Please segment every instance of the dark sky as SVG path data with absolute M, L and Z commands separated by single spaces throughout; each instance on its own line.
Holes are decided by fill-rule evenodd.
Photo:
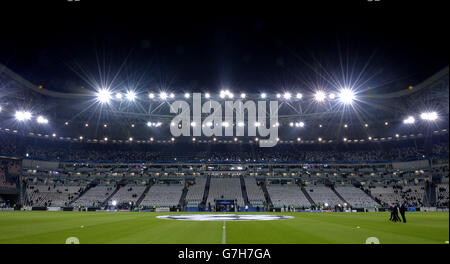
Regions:
M 256 91 L 286 85 L 301 87 L 316 79 L 313 69 L 318 69 L 319 62 L 328 72 L 338 73 L 348 65 L 359 72 L 367 62 L 366 77 L 378 74 L 371 81 L 373 85 L 388 85 L 389 89 L 395 90 L 420 81 L 448 65 L 448 51 L 446 7 L 429 1 L 408 1 L 398 6 L 383 0 L 378 3 L 364 1 L 316 1 L 312 4 L 276 1 L 271 2 L 249 1 L 245 5 L 237 1 L 217 2 L 213 1 L 193 3 L 170 1 L 163 5 L 154 3 L 141 4 L 148 1 L 94 1 L 82 0 L 78 3 L 62 1 L 25 1 L 12 5 L 0 4 L 2 28 L 0 46 L 0 61 L 35 84 L 41 84 L 51 90 L 74 91 L 81 86 L 90 87 L 78 74 L 86 77 L 89 73 L 100 81 L 99 67 L 109 73 L 108 80 L 122 67 L 118 79 L 122 83 L 134 84 L 145 90 L 161 85 L 177 90 L 218 90 L 221 85 L 248 91 Z

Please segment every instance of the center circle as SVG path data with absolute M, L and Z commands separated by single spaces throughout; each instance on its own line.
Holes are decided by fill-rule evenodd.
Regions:
M 228 214 L 194 214 L 192 215 L 169 215 L 157 216 L 157 218 L 162 219 L 173 220 L 196 221 L 262 221 L 279 220 L 291 219 L 295 218 L 291 216 L 273 215 L 250 215 Z

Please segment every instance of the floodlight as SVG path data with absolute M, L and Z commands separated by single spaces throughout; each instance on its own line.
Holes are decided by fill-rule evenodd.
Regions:
M 343 89 L 340 91 L 339 98 L 339 99 L 342 103 L 347 104 L 351 104 L 355 98 L 354 92 L 349 89 Z
M 172 99 L 175 97 L 174 93 L 171 93 L 170 95 L 170 99 L 171 97 Z
M 155 97 L 154 93 L 149 93 L 149 97 L 150 99 L 154 99 Z
M 134 101 L 136 97 L 136 93 L 133 91 L 128 91 L 126 94 L 126 96 L 127 100 L 132 101 Z
M 410 116 L 402 121 L 404 122 L 402 123 L 407 124 L 414 124 L 415 122 L 415 118 L 412 116 Z
M 47 119 L 42 116 L 38 116 L 37 120 L 36 118 L 37 123 L 42 124 L 46 124 L 48 123 L 48 119 Z
M 267 93 L 262 93 L 261 96 L 261 98 L 265 99 L 267 95 L 265 94 Z
M 160 96 L 160 99 L 165 100 L 166 100 L 168 96 L 166 92 L 161 92 L 159 96 Z
M 190 94 L 189 93 L 185 93 L 185 98 L 190 98 Z
M 120 100 L 121 98 L 122 100 L 122 94 L 120 93 L 116 93 L 115 98 Z
M 106 89 L 104 89 L 100 90 L 97 94 L 97 100 L 102 103 L 108 103 L 110 101 L 111 97 L 111 93 L 110 91 Z
M 241 93 L 240 97 L 243 99 L 247 98 L 246 97 L 246 94 L 245 93 Z
M 15 118 L 19 121 L 26 121 L 31 119 L 32 117 L 32 116 L 31 112 L 25 111 L 16 111 L 15 116 Z
M 335 94 L 334 93 L 330 93 L 329 96 L 329 98 L 333 100 L 334 98 L 335 100 Z
M 314 96 L 315 100 L 318 102 L 322 102 L 324 101 L 326 96 L 324 92 L 322 91 L 317 91 Z
M 205 98 L 210 98 L 210 94 L 209 93 L 205 93 Z
M 244 127 L 245 126 L 244 122 L 238 122 L 238 126 L 240 127 Z
M 436 112 L 426 112 L 422 113 L 420 117 L 421 117 L 421 119 L 428 121 L 434 121 L 438 119 L 438 116 Z
M 302 99 L 303 95 L 301 93 L 297 93 L 296 98 L 298 99 Z
M 115 200 L 113 200 L 112 203 L 113 206 L 116 206 L 117 205 L 117 201 Z
M 284 99 L 289 100 L 291 98 L 291 94 L 288 92 L 287 92 L 283 95 Z

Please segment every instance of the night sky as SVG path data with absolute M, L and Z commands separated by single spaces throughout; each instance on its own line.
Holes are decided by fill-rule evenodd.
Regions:
M 359 72 L 367 62 L 366 76 L 376 75 L 370 83 L 389 90 L 398 90 L 419 82 L 448 65 L 448 50 L 446 8 L 437 4 L 409 1 L 401 6 L 395 6 L 387 1 L 372 3 L 365 1 L 339 1 L 347 4 L 338 4 L 333 1 L 315 1 L 311 4 L 275 1 L 271 2 L 250 1 L 245 5 L 237 1 L 186 3 L 168 2 L 164 5 L 152 3 L 145 5 L 136 1 L 95 1 L 97 5 L 85 0 L 75 3 L 60 1 L 32 1 L 6 5 L 3 1 L 0 5 L 2 30 L 0 38 L 0 62 L 35 84 L 53 90 L 75 92 L 81 86 L 92 89 L 83 77 L 87 77 L 87 71 L 99 80 L 99 67 L 110 72 L 109 79 L 120 69 L 120 82 L 136 85 L 139 89 L 148 90 L 158 86 L 178 91 L 216 91 L 225 86 L 237 91 L 241 90 L 257 92 L 262 89 L 277 89 L 282 86 L 303 87 L 317 80 L 314 71 L 320 63 L 330 72 L 340 72 L 342 64 L 353 66 Z

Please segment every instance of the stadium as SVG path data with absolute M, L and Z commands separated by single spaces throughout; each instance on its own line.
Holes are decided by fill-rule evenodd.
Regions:
M 48 64 L 39 69 L 35 66 L 19 67 L 20 63 L 0 61 L 0 244 L 333 244 L 448 244 L 449 236 L 449 73 L 448 62 L 434 65 L 411 79 L 386 81 L 375 76 L 376 67 L 353 65 L 327 67 L 323 65 L 303 75 L 296 72 L 297 81 L 290 80 L 275 85 L 255 86 L 225 82 L 210 86 L 167 81 L 153 82 L 142 77 L 146 72 L 128 66 L 101 65 L 98 75 L 73 62 L 75 73 L 64 69 L 65 75 L 48 77 L 44 72 Z M 63 83 L 60 89 L 56 78 L 73 78 Z M 276 67 L 287 62 L 277 58 Z M 175 52 L 183 54 L 183 48 L 178 47 Z

